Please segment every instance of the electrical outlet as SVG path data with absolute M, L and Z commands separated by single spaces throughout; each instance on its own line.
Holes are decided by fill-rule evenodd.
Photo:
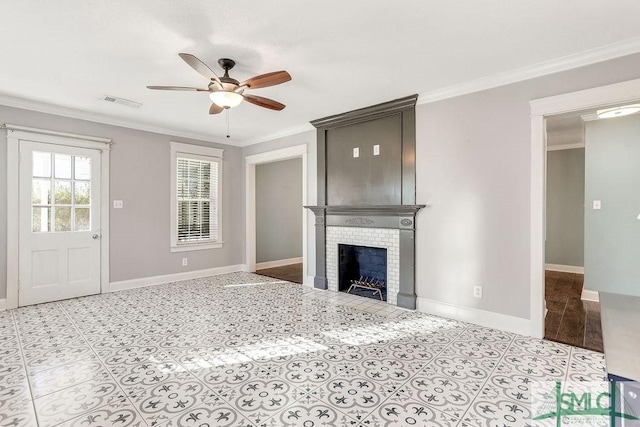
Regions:
M 599 200 L 593 200 L 593 209 L 596 210 L 600 210 L 601 208 L 601 201 Z
M 354 158 L 358 158 L 359 156 L 359 147 L 355 147 L 354 149 L 353 147 L 353 156 Z
M 482 286 L 477 285 L 475 286 L 474 287 L 474 297 L 478 298 L 482 298 Z
M 188 258 L 182 258 L 182 266 L 187 266 L 188 264 Z
M 380 153 L 380 146 L 376 144 L 376 145 L 373 146 L 373 154 L 374 156 L 378 156 Z
M 123 207 L 123 200 L 113 200 L 113 208 L 116 209 L 122 209 Z

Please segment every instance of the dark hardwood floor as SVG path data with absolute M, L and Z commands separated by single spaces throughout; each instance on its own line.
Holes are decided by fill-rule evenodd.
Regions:
M 256 273 L 262 275 L 279 279 L 301 284 L 303 283 L 303 263 L 294 264 L 278 267 L 269 268 L 267 269 L 257 270 Z
M 600 303 L 580 300 L 585 275 L 580 274 L 546 271 L 545 278 L 545 296 L 548 312 L 545 319 L 545 338 L 551 340 L 597 351 L 603 352 L 602 336 L 600 316 Z

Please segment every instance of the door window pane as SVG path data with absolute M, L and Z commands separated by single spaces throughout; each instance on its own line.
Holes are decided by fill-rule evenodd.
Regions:
M 60 204 L 69 205 L 71 204 L 71 181 L 55 181 L 55 204 L 58 205 Z
M 75 231 L 86 231 L 90 230 L 90 208 L 75 208 L 75 217 L 74 215 L 75 223 Z
M 60 232 L 91 231 L 91 157 L 77 156 L 58 153 L 38 152 L 33 152 L 33 164 L 32 173 L 34 177 L 32 181 L 32 232 Z
M 48 178 L 51 177 L 51 154 L 44 152 L 33 152 L 33 168 L 32 177 L 44 177 Z
M 75 156 L 75 167 L 74 178 L 77 180 L 91 180 L 91 159 L 87 157 Z
M 90 204 L 90 190 L 91 182 L 80 182 L 76 181 L 74 184 L 74 205 L 86 205 Z
M 50 232 L 49 226 L 51 222 L 51 207 L 33 207 L 32 226 L 33 232 Z
M 67 179 L 71 179 L 71 172 L 72 156 L 68 155 L 59 154 L 55 154 L 55 159 L 54 172 L 55 178 Z
M 71 231 L 71 207 L 55 207 L 55 232 L 66 231 Z
M 51 180 L 33 179 L 32 186 L 32 204 L 37 205 L 44 205 L 51 204 Z

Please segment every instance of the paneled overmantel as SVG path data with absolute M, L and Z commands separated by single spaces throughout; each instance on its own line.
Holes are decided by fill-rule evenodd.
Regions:
M 415 220 L 417 212 L 426 205 L 416 205 L 415 158 L 415 108 L 417 94 L 400 99 L 316 120 L 310 123 L 317 128 L 318 206 L 304 206 L 313 211 L 316 219 L 316 274 L 313 285 L 317 288 L 338 291 L 336 280 L 337 245 L 346 244 L 386 248 L 388 255 L 388 303 L 415 310 L 416 305 L 415 282 Z

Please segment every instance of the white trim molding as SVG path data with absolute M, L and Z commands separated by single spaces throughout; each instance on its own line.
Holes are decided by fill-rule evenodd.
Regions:
M 621 57 L 640 52 L 640 36 L 612 44 L 504 72 L 438 89 L 420 94 L 417 104 L 425 104 L 489 89 L 559 72 Z M 90 112 L 43 102 L 0 94 L 0 105 L 18 108 L 88 121 L 174 136 L 216 143 L 220 143 L 217 139 L 207 134 L 193 132 L 140 123 L 135 121 L 111 116 L 95 112 Z M 308 122 L 300 125 L 290 127 L 278 132 L 242 141 L 227 140 L 223 144 L 243 147 L 283 137 L 301 133 L 314 129 Z
M 171 178 L 170 195 L 170 252 L 183 252 L 223 248 L 223 242 L 222 238 L 223 222 L 222 214 L 223 184 L 222 185 L 224 167 L 223 162 L 224 149 L 170 141 L 170 174 Z M 218 163 L 218 175 L 216 179 L 218 185 L 217 192 L 217 213 L 218 235 L 211 239 L 203 242 L 193 243 L 178 243 L 178 225 L 177 176 L 177 159 L 180 154 L 187 158 L 201 160 L 212 163 Z
M 303 285 L 309 287 L 313 289 L 317 289 L 314 286 L 314 276 L 304 276 L 303 283 Z
M 109 197 L 111 140 L 107 138 L 60 132 L 9 124 L 5 124 L 1 127 L 7 130 L 7 278 L 7 292 L 6 305 L 7 309 L 17 308 L 19 303 L 19 227 L 15 226 L 19 223 L 19 148 L 21 140 L 82 148 L 100 150 L 101 189 L 100 232 L 101 236 L 100 243 L 101 256 L 100 267 L 101 292 L 109 292 L 109 280 L 110 260 L 109 256 L 110 244 L 109 218 L 110 208 Z
M 598 302 L 599 302 L 599 294 L 597 291 L 589 290 L 583 288 L 581 295 L 581 300 L 585 301 Z
M 246 271 L 246 267 L 243 263 L 242 264 L 234 265 L 207 269 L 156 276 L 146 277 L 114 282 L 110 283 L 110 292 L 114 292 L 164 284 L 207 277 L 236 272 Z
M 284 266 L 296 264 L 303 263 L 303 257 L 296 257 L 294 258 L 284 259 L 264 262 L 256 263 L 256 270 L 266 269 L 271 268 Z
M 628 81 L 530 101 L 531 117 L 531 174 L 530 229 L 531 249 L 530 253 L 531 293 L 531 335 L 541 339 L 544 335 L 544 314 L 545 222 L 546 160 L 546 147 L 545 116 L 609 106 L 629 102 L 635 102 L 640 100 L 640 78 Z
M 566 144 L 547 146 L 547 151 L 554 151 L 567 150 L 572 149 L 585 148 L 585 144 L 584 142 L 582 143 L 578 143 Z
M 255 272 L 256 268 L 256 197 L 255 193 L 256 189 L 255 169 L 256 165 L 297 158 L 302 158 L 302 204 L 307 206 L 307 153 L 308 147 L 306 143 L 285 148 L 247 156 L 245 158 L 245 260 L 248 271 Z M 303 277 L 307 276 L 308 267 L 307 248 L 307 214 L 301 205 L 302 214 L 303 264 Z
M 181 138 L 187 138 L 208 142 L 221 143 L 210 135 L 173 129 L 140 123 L 134 121 L 101 114 L 61 106 L 37 101 L 0 94 L 0 105 L 1 105 L 60 116 L 84 120 L 109 125 L 117 126 Z M 223 144 L 239 146 L 238 144 L 228 140 Z
M 6 299 L 0 299 L 0 312 L 8 310 L 7 309 Z
M 244 147 L 268 141 L 302 133 L 310 131 L 315 129 L 309 122 L 304 124 L 287 128 L 278 132 L 267 135 L 260 137 L 250 139 L 241 144 L 242 147 Z
M 546 263 L 545 266 L 545 270 L 561 272 L 581 274 L 584 274 L 584 267 L 582 266 L 563 265 Z
M 468 94 L 498 87 L 547 75 L 617 58 L 640 52 L 640 36 L 631 39 L 578 53 L 535 64 L 451 86 L 420 94 L 417 104 L 424 104 Z
M 531 329 L 531 323 L 529 319 L 522 318 L 469 307 L 460 306 L 419 297 L 417 299 L 417 309 L 418 311 L 443 317 L 462 321 L 472 323 L 486 327 L 502 330 L 526 336 L 530 335 Z

